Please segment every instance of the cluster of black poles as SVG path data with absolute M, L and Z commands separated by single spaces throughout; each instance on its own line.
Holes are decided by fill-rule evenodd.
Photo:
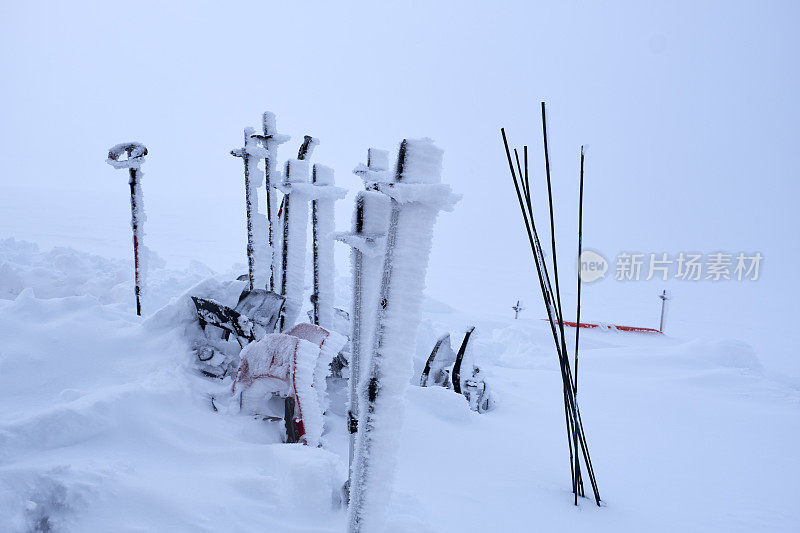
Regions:
M 559 361 L 562 378 L 566 426 L 575 506 L 578 504 L 578 496 L 585 497 L 580 460 L 582 454 L 597 506 L 601 503 L 600 497 L 577 402 L 578 380 L 578 354 L 580 323 L 581 278 L 579 267 L 577 283 L 577 321 L 574 358 L 574 377 L 571 369 L 567 347 L 561 301 L 556 250 L 552 191 L 547 136 L 545 102 L 541 102 L 541 109 L 547 189 L 549 209 L 553 276 L 551 280 L 541 243 L 534 221 L 528 163 L 528 146 L 523 146 L 523 163 L 521 164 L 518 149 L 514 149 L 513 160 L 504 128 L 500 128 L 511 175 L 519 202 L 537 273 L 539 282 Z M 579 223 L 578 228 L 578 256 L 580 259 L 582 244 L 582 222 L 584 149 L 581 145 L 580 160 Z

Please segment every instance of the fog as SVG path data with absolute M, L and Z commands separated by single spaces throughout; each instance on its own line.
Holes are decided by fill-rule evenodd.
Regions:
M 470 312 L 507 318 L 516 299 L 524 300 L 528 313 L 544 315 L 499 133 L 505 127 L 514 146 L 529 145 L 541 231 L 547 231 L 539 101 L 546 100 L 558 239 L 566 309 L 574 305 L 579 148 L 587 144 L 584 245 L 603 254 L 612 265 L 605 279 L 586 286 L 584 296 L 586 318 L 657 326 L 660 290 L 671 291 L 668 327 L 676 335 L 740 338 L 752 344 L 769 370 L 800 380 L 793 307 L 798 295 L 793 275 L 800 256 L 794 210 L 798 187 L 796 126 L 800 119 L 796 24 L 800 9 L 795 2 L 670 2 L 657 7 L 637 3 L 503 3 L 472 2 L 383 4 L 138 2 L 131 4 L 7 3 L 0 25 L 0 184 L 0 238 L 12 237 L 121 257 L 130 256 L 129 200 L 125 176 L 104 163 L 108 146 L 137 139 L 151 150 L 144 168 L 147 244 L 170 264 L 180 266 L 194 258 L 220 271 L 245 261 L 244 191 L 241 162 L 228 153 L 241 144 L 243 126 L 258 126 L 264 109 L 277 113 L 279 130 L 294 137 L 280 151 L 280 160 L 293 157 L 305 133 L 321 139 L 312 159 L 335 168 L 337 183 L 352 191 L 337 207 L 337 227 L 347 229 L 359 180 L 350 172 L 372 146 L 394 150 L 404 137 L 432 137 L 445 151 L 444 180 L 464 197 L 454 212 L 439 218 L 428 280 L 428 295 Z M 761 253 L 764 257 L 758 281 L 615 282 L 613 261 L 621 251 L 648 253 Z M 348 271 L 344 246 L 337 250 L 341 275 Z

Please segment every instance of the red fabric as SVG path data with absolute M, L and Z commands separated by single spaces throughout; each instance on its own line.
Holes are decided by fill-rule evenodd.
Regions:
M 623 331 L 648 333 L 663 334 L 662 332 L 656 329 L 650 328 L 632 326 L 628 326 L 609 324 L 602 324 L 581 322 L 579 327 L 589 329 L 598 328 L 615 329 Z M 565 321 L 562 323 L 568 327 L 578 327 L 577 322 Z M 545 321 L 549 319 L 541 319 Z
M 270 355 L 270 360 L 267 366 L 267 371 L 257 374 L 250 372 L 250 364 L 247 358 L 242 358 L 233 383 L 232 389 L 235 394 L 238 384 L 246 388 L 253 384 L 256 380 L 264 378 L 272 378 L 280 380 L 290 384 L 290 394 L 295 401 L 295 422 L 297 423 L 300 437 L 305 434 L 302 421 L 302 407 L 297 392 L 295 377 L 295 371 L 297 360 L 297 343 L 296 336 L 292 343 L 277 344 Z M 281 365 L 277 363 L 278 355 L 278 351 L 287 348 L 292 350 L 292 363 L 287 372 L 282 372 Z

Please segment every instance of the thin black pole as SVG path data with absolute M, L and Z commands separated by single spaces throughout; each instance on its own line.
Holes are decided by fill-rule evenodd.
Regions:
M 549 161 L 549 155 L 546 124 L 546 119 L 545 102 L 541 102 L 541 109 L 545 162 L 550 220 L 551 244 L 554 280 L 555 278 L 556 299 L 559 327 L 563 354 L 567 356 L 563 317 L 562 304 L 558 271 L 557 255 L 555 238 L 554 215 L 552 193 L 552 186 Z M 574 478 L 573 482 L 575 497 L 575 505 L 577 505 L 578 487 L 580 484 L 580 466 L 579 457 L 576 453 L 575 457 Z M 577 450 L 577 413 L 573 413 L 573 445 Z M 568 380 L 566 386 L 573 387 L 571 380 Z M 568 368 L 568 359 L 566 364 Z
M 582 265 L 581 261 L 582 247 L 582 213 L 583 199 L 584 177 L 584 146 L 581 146 L 580 157 L 580 174 L 579 197 L 578 245 L 578 261 L 577 292 L 576 329 L 575 345 L 574 368 L 574 390 L 577 398 L 578 384 L 578 362 L 579 342 L 580 324 L 582 273 Z
M 565 380 L 564 359 L 567 353 L 562 353 L 553 315 L 553 307 L 549 300 L 552 296 L 552 291 L 549 297 L 546 289 L 545 280 L 546 273 L 543 255 L 540 262 L 541 249 L 533 222 L 530 223 L 515 172 L 504 128 L 500 128 L 506 152 L 511 175 L 522 213 L 525 226 L 534 259 L 544 301 L 548 312 L 548 317 L 562 370 L 562 380 Z M 572 407 L 568 397 L 568 391 L 571 387 L 571 383 L 561 383 L 564 389 L 565 419 L 570 456 L 570 466 L 572 471 L 573 491 L 577 492 L 576 479 L 574 472 L 573 446 L 570 431 L 574 424 L 570 424 L 569 412 Z M 526 194 L 528 206 L 530 206 L 530 193 Z M 577 448 L 574 453 L 577 455 Z
M 536 266 L 543 298 L 547 311 L 561 370 L 565 409 L 565 416 L 573 484 L 573 492 L 584 494 L 580 472 L 575 470 L 575 465 L 579 465 L 579 456 L 582 452 L 589 476 L 597 505 L 601 502 L 584 432 L 580 413 L 576 400 L 564 335 L 559 335 L 559 331 L 563 331 L 563 322 L 558 315 L 558 311 L 544 258 L 533 218 L 533 214 L 528 173 L 527 157 L 525 157 L 525 172 L 517 178 L 504 129 L 501 130 L 512 179 L 523 216 L 527 234 Z M 554 323 L 559 320 L 558 332 Z M 528 155 L 525 147 L 524 156 Z M 580 445 L 581 451 L 577 451 Z M 575 454 L 573 458 L 573 446 Z
M 523 177 L 524 176 L 520 162 L 519 154 L 517 149 L 515 147 L 514 152 L 514 153 L 516 161 L 517 169 L 519 175 L 519 179 L 522 180 L 522 186 L 523 190 L 527 191 L 526 184 Z
M 138 183 L 138 170 L 132 166 L 129 170 L 129 183 L 131 194 L 131 204 L 134 258 L 134 273 L 136 309 L 137 316 L 141 316 L 141 306 L 140 295 L 141 291 L 140 284 L 139 236 L 139 229 L 138 210 L 136 200 L 136 190 Z M 662 323 L 663 321 L 663 306 L 662 308 Z M 129 158 L 131 152 L 129 150 Z
M 527 191 L 527 195 L 530 196 L 530 187 L 529 176 L 528 167 L 529 169 L 528 160 L 528 149 L 527 145 L 523 145 L 523 151 L 524 167 L 525 171 L 524 176 L 524 187 Z

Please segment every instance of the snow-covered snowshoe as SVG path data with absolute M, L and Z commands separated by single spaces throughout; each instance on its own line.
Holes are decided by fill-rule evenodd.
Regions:
M 463 395 L 469 404 L 471 410 L 482 413 L 492 408 L 494 400 L 490 390 L 480 373 L 480 368 L 474 364 L 472 359 L 469 355 L 469 342 L 475 328 L 471 327 L 466 333 L 457 354 L 453 352 L 450 343 L 450 335 L 446 334 L 438 340 L 430 355 L 420 378 L 420 386 L 441 386 Z
M 457 393 L 462 394 L 461 369 L 463 361 L 471 335 L 475 329 L 474 327 L 470 327 L 465 334 L 464 338 L 455 359 L 455 361 L 452 372 L 453 390 Z
M 491 409 L 494 404 L 494 399 L 487 384 L 480 376 L 480 369 L 477 367 L 473 367 L 472 377 L 465 380 L 462 387 L 463 394 L 469 403 L 471 410 L 482 413 Z
M 441 386 L 447 388 L 452 388 L 452 383 L 450 373 L 450 369 L 454 364 L 456 360 L 456 355 L 451 346 L 450 337 L 449 333 L 441 337 L 435 345 L 426 363 L 420 379 L 420 386 L 424 387 L 431 386 Z

